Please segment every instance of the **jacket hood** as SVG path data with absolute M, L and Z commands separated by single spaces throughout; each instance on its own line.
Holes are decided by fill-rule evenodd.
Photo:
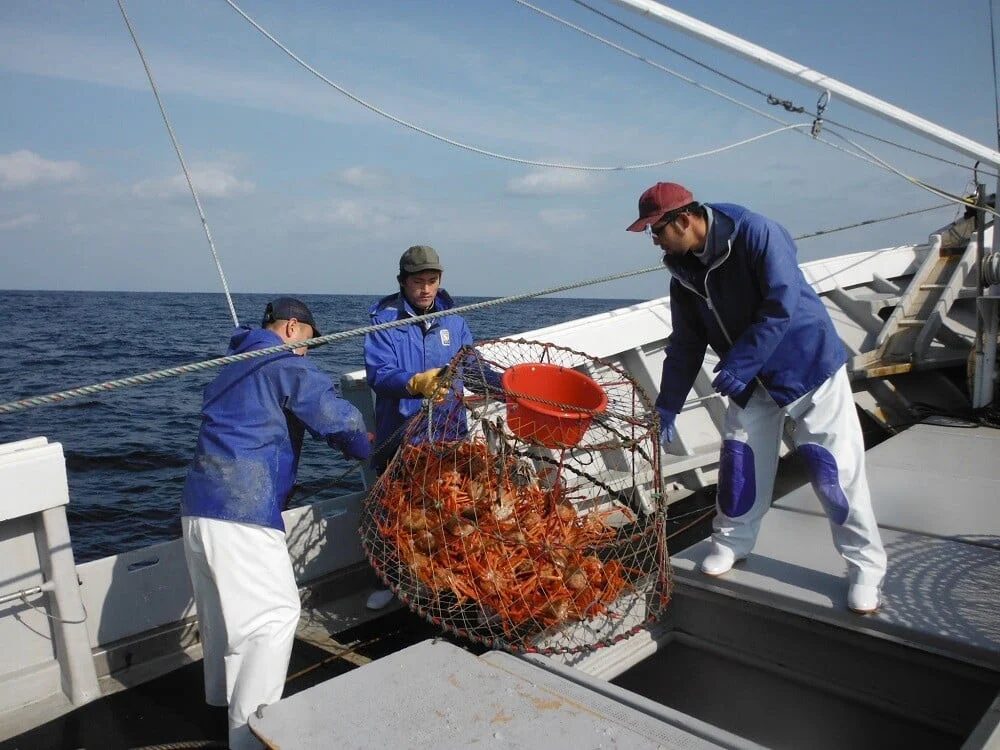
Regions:
M 229 343 L 228 355 L 280 345 L 284 343 L 280 337 L 269 329 L 241 327 L 234 330 Z
M 665 254 L 662 262 L 672 275 L 679 276 L 688 286 L 693 285 L 692 279 L 704 273 L 704 266 L 713 266 L 724 254 L 722 250 L 723 243 L 727 243 L 735 237 L 739 230 L 741 222 L 750 210 L 745 207 L 734 204 L 721 204 L 708 203 L 703 204 L 713 212 L 713 224 L 712 231 L 706 241 L 715 240 L 716 247 L 706 247 L 706 252 L 711 253 L 708 262 L 704 263 L 690 252 L 678 257 Z M 719 218 L 720 214 L 732 224 L 732 231 L 727 235 L 718 234 Z

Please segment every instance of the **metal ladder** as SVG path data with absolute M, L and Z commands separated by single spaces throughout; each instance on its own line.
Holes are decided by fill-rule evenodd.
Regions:
M 943 248 L 941 235 L 933 235 L 926 255 L 904 290 L 883 279 L 877 280 L 882 291 L 897 291 L 898 297 L 881 300 L 883 307 L 888 303 L 894 303 L 894 307 L 886 320 L 877 328 L 881 319 L 871 307 L 863 319 L 858 316 L 863 303 L 851 299 L 849 291 L 836 290 L 837 303 L 871 332 L 878 331 L 873 349 L 854 356 L 851 362 L 852 378 L 857 379 L 876 378 L 907 373 L 917 370 L 937 369 L 963 364 L 967 359 L 973 340 L 956 330 L 947 319 L 953 304 L 960 299 L 975 299 L 977 292 L 975 273 L 976 263 L 976 243 L 974 239 L 958 252 L 949 248 Z

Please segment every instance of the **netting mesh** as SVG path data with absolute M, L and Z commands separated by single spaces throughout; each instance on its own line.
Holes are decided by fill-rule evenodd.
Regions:
M 402 446 L 364 502 L 361 523 L 362 544 L 371 563 L 389 587 L 414 611 L 445 629 L 489 645 L 512 651 L 581 652 L 621 640 L 661 614 L 670 596 L 670 571 L 665 539 L 658 446 L 652 407 L 634 381 L 621 369 L 573 350 L 536 342 L 502 339 L 465 349 L 450 363 L 445 379 L 448 393 L 415 416 L 403 433 Z

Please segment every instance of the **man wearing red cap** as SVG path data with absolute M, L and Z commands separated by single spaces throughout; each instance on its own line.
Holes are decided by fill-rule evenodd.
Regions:
M 707 345 L 719 356 L 712 388 L 729 399 L 721 450 L 716 515 L 710 551 L 700 566 L 704 574 L 722 575 L 752 551 L 763 516 L 771 502 L 785 419 L 792 420 L 794 445 L 809 467 L 814 488 L 830 521 L 835 546 L 849 566 L 848 608 L 863 614 L 879 607 L 879 588 L 885 574 L 886 558 L 871 505 L 865 470 L 863 440 L 846 371 L 846 351 L 823 304 L 798 267 L 794 242 L 785 228 L 770 219 L 733 204 L 701 204 L 680 184 L 659 182 L 644 192 L 639 200 L 639 219 L 626 229 L 636 232 L 649 231 L 671 275 L 670 296 L 672 323 L 656 406 L 661 419 L 661 441 L 665 447 L 675 436 L 675 421 L 703 363 Z

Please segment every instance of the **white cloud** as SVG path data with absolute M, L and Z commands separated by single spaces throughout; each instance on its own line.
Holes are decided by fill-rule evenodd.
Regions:
M 385 185 L 388 181 L 388 176 L 380 170 L 362 166 L 353 166 L 338 173 L 338 180 L 342 183 L 354 187 L 369 189 L 377 188 Z
M 5 220 L 0 220 L 0 231 L 9 230 L 32 225 L 38 222 L 40 218 L 38 214 L 32 213 L 27 213 Z
M 397 202 L 390 208 L 378 208 L 370 202 L 350 199 L 334 199 L 327 202 L 302 208 L 298 212 L 303 220 L 311 223 L 340 225 L 358 229 L 370 229 L 384 228 L 393 222 L 411 219 L 419 215 L 420 211 L 415 205 Z
M 599 184 L 600 180 L 594 173 L 551 169 L 544 169 L 531 172 L 523 176 L 509 180 L 507 184 L 507 191 L 513 194 L 531 196 L 566 194 L 586 192 L 592 190 Z
M 38 184 L 66 182 L 80 178 L 83 173 L 83 167 L 76 161 L 56 161 L 48 160 L 31 151 L 24 149 L 0 155 L 0 188 L 9 190 Z
M 225 198 L 253 192 L 255 188 L 254 182 L 238 178 L 229 166 L 217 164 L 202 164 L 190 168 L 191 178 L 200 197 L 211 198 Z M 167 199 L 189 194 L 189 187 L 183 173 L 167 178 L 147 179 L 134 184 L 132 191 L 137 197 Z
M 545 223 L 554 226 L 563 226 L 581 221 L 586 218 L 585 212 L 579 209 L 569 208 L 559 208 L 555 209 L 543 209 L 538 211 L 539 218 Z

